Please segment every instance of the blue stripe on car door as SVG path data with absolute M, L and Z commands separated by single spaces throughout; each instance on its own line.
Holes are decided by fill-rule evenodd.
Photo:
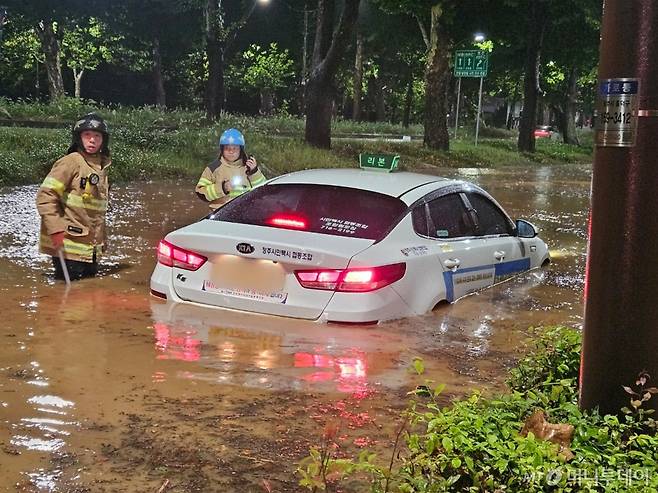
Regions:
M 455 271 L 449 270 L 443 272 L 444 281 L 446 288 L 446 298 L 448 302 L 454 302 L 454 290 L 453 275 L 476 271 L 489 269 L 493 266 L 495 270 L 495 276 L 503 275 L 530 269 L 530 258 L 524 258 L 522 259 L 499 263 L 494 265 L 492 264 L 484 265 L 462 269 L 459 269 Z
M 511 261 L 495 264 L 495 276 L 510 274 L 511 273 L 524 271 L 530 268 L 530 257 Z

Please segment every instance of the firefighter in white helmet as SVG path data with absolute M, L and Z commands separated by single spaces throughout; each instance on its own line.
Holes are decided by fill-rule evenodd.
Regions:
M 56 162 L 41 185 L 36 198 L 37 208 L 41 218 L 40 251 L 52 257 L 56 278 L 64 279 L 64 272 L 58 256 L 62 251 L 70 279 L 78 279 L 97 275 L 99 257 L 104 250 L 106 241 L 106 227 L 105 222 L 108 199 L 108 168 L 110 164 L 109 135 L 108 126 L 100 116 L 90 113 L 78 120 L 74 125 L 72 131 L 72 142 L 67 154 Z
M 245 151 L 245 140 L 243 134 L 236 129 L 232 128 L 223 132 L 219 141 L 219 157 L 205 168 L 195 188 L 197 195 L 203 200 L 208 202 L 210 207 L 215 209 L 236 197 L 264 183 L 266 179 L 258 167 L 256 159 L 252 156 L 248 156 Z

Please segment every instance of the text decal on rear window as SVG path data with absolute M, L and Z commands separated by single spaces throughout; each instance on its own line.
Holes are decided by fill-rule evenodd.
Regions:
M 271 257 L 283 258 L 287 258 L 297 260 L 312 261 L 313 255 L 310 253 L 292 250 L 283 249 L 270 247 L 262 247 L 262 253 Z
M 374 240 L 380 239 L 402 215 L 407 209 L 406 204 L 398 198 L 380 193 L 361 189 L 329 185 L 307 184 L 268 184 L 241 195 L 217 210 L 209 219 L 218 221 L 261 226 L 273 228 L 295 229 L 301 232 Z M 271 222 L 273 217 L 284 219 L 277 222 Z
M 336 231 L 345 234 L 354 234 L 358 231 L 362 231 L 367 229 L 369 225 L 351 221 L 328 217 L 320 217 L 321 226 L 320 229 L 327 231 Z

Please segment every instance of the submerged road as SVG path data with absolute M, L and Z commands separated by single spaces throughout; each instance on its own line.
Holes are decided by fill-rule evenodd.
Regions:
M 568 166 L 528 169 L 433 169 L 426 172 L 467 179 L 485 187 L 514 218 L 526 218 L 537 225 L 555 257 L 548 269 L 531 272 L 420 317 L 365 327 L 346 327 L 272 317 L 169 305 L 148 296 L 148 281 L 155 262 L 154 247 L 166 233 L 206 215 L 206 206 L 195 198 L 191 183 L 153 182 L 112 187 L 109 252 L 99 278 L 77 282 L 69 291 L 53 280 L 51 263 L 37 252 L 39 221 L 34 204 L 36 185 L 0 189 L 0 273 L 0 342 L 0 491 L 156 491 L 166 483 L 166 491 L 295 491 L 295 466 L 321 438 L 327 424 L 337 424 L 340 446 L 345 453 L 367 447 L 382 451 L 391 447 L 399 413 L 407 404 L 407 392 L 427 378 L 446 384 L 445 401 L 474 389 L 490 392 L 502 390 L 507 368 L 522 354 L 531 335 L 530 326 L 581 324 L 590 168 Z M 427 372 L 421 379 L 408 371 L 415 357 L 423 357 Z

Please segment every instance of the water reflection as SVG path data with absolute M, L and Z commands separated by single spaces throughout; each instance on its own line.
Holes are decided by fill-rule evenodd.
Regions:
M 51 417 L 41 417 L 37 415 L 37 417 L 23 417 L 15 426 L 15 432 L 10 442 L 13 446 L 20 447 L 30 450 L 53 452 L 65 447 L 66 443 L 62 437 L 70 436 L 71 428 L 78 424 L 74 422 Z M 36 395 L 27 399 L 27 403 L 33 405 L 33 412 L 40 413 L 53 414 L 64 417 L 73 409 L 74 403 L 54 395 Z
M 38 395 L 28 399 L 29 403 L 37 404 L 43 406 L 49 406 L 61 409 L 64 408 L 72 408 L 74 405 L 74 403 L 61 398 L 57 396 L 49 395 Z
M 171 331 L 168 326 L 162 323 L 155 323 L 154 328 L 156 343 L 156 349 L 158 352 L 157 359 L 177 359 L 185 361 L 198 361 L 200 357 L 200 353 L 199 348 L 201 344 L 201 340 L 193 338 L 194 332 L 186 331 L 182 334 L 176 335 L 172 335 Z
M 156 358 L 200 363 L 207 371 L 197 371 L 194 367 L 185 371 L 186 377 L 218 382 L 279 389 L 298 389 L 306 387 L 352 394 L 365 392 L 374 385 L 400 384 L 400 373 L 404 376 L 404 359 L 400 353 L 402 338 L 398 335 L 357 327 L 339 327 L 305 321 L 228 312 L 221 310 L 172 304 L 153 300 L 151 304 L 155 320 L 154 329 Z M 217 324 L 218 319 L 222 319 L 222 325 Z
M 61 470 L 51 470 L 51 471 L 40 469 L 39 471 L 30 473 L 28 475 L 32 484 L 40 491 L 57 491 L 57 483 L 62 474 Z
M 335 381 L 337 390 L 341 392 L 350 393 L 364 393 L 368 388 L 367 359 L 365 354 L 355 349 L 351 350 L 359 355 L 352 357 L 344 356 L 334 357 L 324 354 L 294 353 L 294 368 L 300 368 L 321 369 L 318 371 L 314 371 L 301 377 L 305 380 L 312 383 L 319 382 Z
M 0 208 L 3 212 L 3 219 L 0 223 L 0 257 L 10 258 L 15 262 L 23 266 L 31 266 L 42 261 L 42 257 L 38 254 L 38 238 L 40 225 L 36 208 L 35 198 L 38 185 L 13 187 L 10 193 L 0 195 Z

